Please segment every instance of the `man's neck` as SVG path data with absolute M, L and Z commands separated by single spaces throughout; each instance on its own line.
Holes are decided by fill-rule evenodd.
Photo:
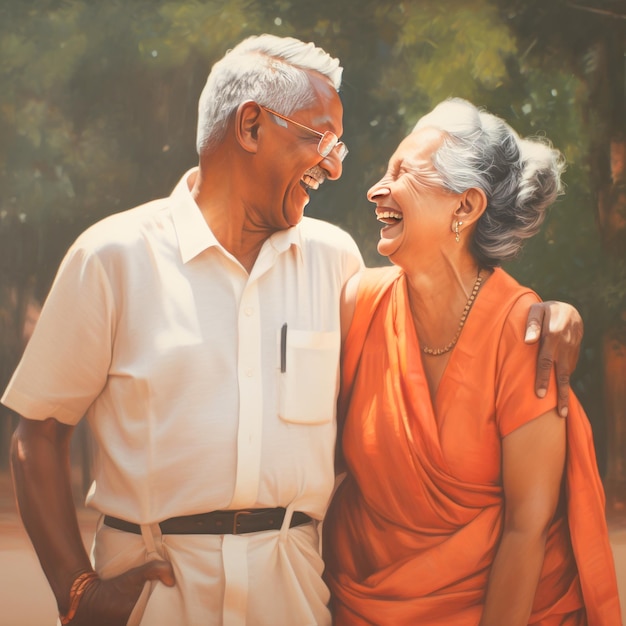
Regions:
M 263 244 L 275 231 L 257 227 L 249 222 L 245 205 L 237 194 L 228 192 L 235 186 L 225 182 L 224 179 L 212 181 L 200 168 L 194 178 L 190 178 L 190 192 L 213 234 L 223 247 L 238 260 L 249 274 L 252 270 Z

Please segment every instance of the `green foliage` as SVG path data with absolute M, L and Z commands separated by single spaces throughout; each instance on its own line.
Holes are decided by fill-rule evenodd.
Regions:
M 104 3 L 77 0 L 61 2 L 24 2 L 14 0 L 5 4 L 0 22 L 0 157 L 0 236 L 10 237 L 11 225 L 17 222 L 43 242 L 37 258 L 24 260 L 37 275 L 44 291 L 60 255 L 80 230 L 100 217 L 167 192 L 173 181 L 194 161 L 193 126 L 198 95 L 211 63 L 235 40 L 262 27 L 258 13 L 242 0 L 223 2 L 127 2 L 115 0 Z M 6 280 L 16 272 L 9 258 L 1 267 Z M 49 238 L 49 228 L 63 231 L 65 236 Z
M 417 117 L 425 111 L 410 105 L 415 101 L 424 101 L 423 92 L 427 93 L 426 105 L 430 106 L 450 96 L 461 96 L 473 101 L 479 100 L 485 90 L 490 91 L 502 85 L 507 79 L 506 59 L 516 52 L 515 41 L 507 29 L 503 27 L 494 6 L 486 1 L 467 2 L 462 0 L 424 5 L 406 3 L 397 7 L 399 34 L 394 49 L 394 55 L 399 61 L 386 76 L 392 84 L 407 84 L 402 96 L 410 117 Z

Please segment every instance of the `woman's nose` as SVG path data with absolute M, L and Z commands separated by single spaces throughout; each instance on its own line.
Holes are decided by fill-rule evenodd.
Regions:
M 376 203 L 379 199 L 390 195 L 389 189 L 382 184 L 382 181 L 379 181 L 370 188 L 367 193 L 367 197 L 370 202 Z

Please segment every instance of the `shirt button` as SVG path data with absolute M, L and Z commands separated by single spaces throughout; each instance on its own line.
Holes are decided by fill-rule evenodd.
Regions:
M 245 373 L 248 378 L 249 376 L 249 378 L 253 376 L 254 372 L 252 368 L 248 368 Z
M 246 307 L 244 310 L 245 315 L 249 317 L 253 315 L 254 311 L 252 307 Z

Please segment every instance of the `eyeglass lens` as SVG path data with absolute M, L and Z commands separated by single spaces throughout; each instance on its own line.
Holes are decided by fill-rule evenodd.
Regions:
M 342 162 L 348 152 L 347 148 L 343 142 L 339 142 L 337 136 L 330 131 L 326 131 L 321 138 L 318 147 L 319 154 L 323 157 L 327 157 L 333 149 L 336 149 L 337 155 Z

